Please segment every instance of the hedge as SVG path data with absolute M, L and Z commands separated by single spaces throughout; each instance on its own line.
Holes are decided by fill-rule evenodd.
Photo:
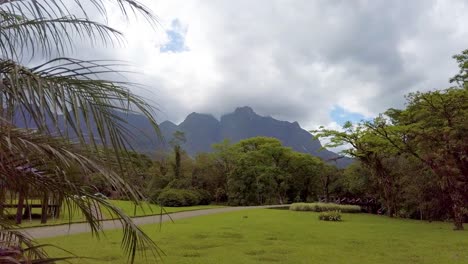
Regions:
M 320 212 L 319 216 L 319 220 L 328 221 L 341 221 L 341 213 L 338 211 L 328 211 L 324 212 Z
M 163 206 L 174 207 L 188 206 L 199 205 L 208 205 L 211 201 L 211 196 L 209 192 L 202 190 L 177 189 L 172 188 L 168 188 L 161 191 L 158 195 L 156 200 L 159 204 Z
M 340 211 L 344 213 L 357 213 L 361 212 L 361 207 L 356 205 L 349 205 L 330 203 L 293 203 L 290 207 L 289 209 L 295 211 L 312 211 L 317 212 L 336 211 Z

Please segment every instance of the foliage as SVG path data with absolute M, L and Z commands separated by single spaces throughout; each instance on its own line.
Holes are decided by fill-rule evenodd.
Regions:
M 305 199 L 315 193 L 315 185 L 319 172 L 323 165 L 322 161 L 309 155 L 297 153 L 288 148 L 282 146 L 280 141 L 274 138 L 258 137 L 243 140 L 232 146 L 232 151 L 237 158 L 234 163 L 233 169 L 228 175 L 228 202 L 232 205 L 251 205 L 262 204 L 287 203 L 295 199 L 298 195 L 302 195 Z
M 356 205 L 346 205 L 342 204 L 326 203 L 293 203 L 290 207 L 289 209 L 293 211 L 307 211 L 320 212 L 335 211 L 339 211 L 345 213 L 360 213 L 361 211 L 361 207 Z
M 408 103 L 404 109 L 390 109 L 371 121 L 366 121 L 356 124 L 346 123 L 342 131 L 322 129 L 315 131 L 318 137 L 330 137 L 330 142 L 324 147 L 334 147 L 348 144 L 351 147 L 341 152 L 345 155 L 352 156 L 359 160 L 361 165 L 370 171 L 370 186 L 374 185 L 389 215 L 414 216 L 418 213 L 420 217 L 443 219 L 446 214 L 446 208 L 450 208 L 450 214 L 456 230 L 462 230 L 464 221 L 468 218 L 468 142 L 466 138 L 468 131 L 468 91 L 466 83 L 468 59 L 468 50 L 454 56 L 459 64 L 460 72 L 450 81 L 455 82 L 460 86 L 441 90 L 411 93 L 406 98 Z M 409 175 L 409 170 L 414 175 Z
M 175 207 L 199 205 L 201 201 L 202 197 L 201 197 L 200 193 L 194 190 L 178 189 L 171 189 L 169 188 L 162 191 L 159 195 L 157 200 L 159 205 L 164 206 Z
M 324 221 L 342 221 L 341 215 L 340 211 L 325 211 L 320 213 L 318 219 Z
M 173 135 L 173 139 L 170 142 L 174 149 L 174 160 L 175 160 L 172 166 L 173 166 L 174 174 L 175 178 L 178 179 L 181 177 L 181 155 L 182 149 L 181 145 L 186 141 L 184 133 L 180 131 L 175 131 Z
M 452 78 L 451 77 L 450 82 L 455 82 L 461 87 L 465 87 L 463 88 L 468 89 L 468 49 L 464 51 L 460 54 L 454 55 L 453 57 L 458 63 L 459 69 L 459 73 Z
M 157 197 L 165 188 L 178 189 L 197 190 L 201 196 L 201 202 L 206 203 L 213 201 L 220 203 L 227 202 L 231 205 L 252 205 L 285 203 L 295 200 L 316 199 L 317 194 L 322 191 L 318 184 L 322 171 L 328 167 L 319 159 L 310 155 L 296 152 L 283 146 L 278 139 L 264 137 L 246 139 L 234 144 L 224 141 L 213 146 L 214 153 L 200 153 L 192 160 L 182 151 L 181 165 L 182 169 L 178 179 L 175 175 L 175 167 L 169 169 L 163 174 L 159 168 L 159 160 L 170 160 L 170 154 L 165 158 L 159 158 L 151 169 L 154 175 L 151 184 L 150 197 Z M 335 174 L 334 178 L 330 180 L 330 185 L 337 179 Z
M 130 92 L 128 88 L 136 86 L 129 82 L 112 81 L 103 77 L 109 77 L 120 73 L 115 69 L 122 65 L 113 61 L 85 60 L 64 57 L 65 53 L 74 48 L 77 37 L 94 45 L 101 41 L 106 45 L 121 40 L 121 33 L 105 24 L 91 20 L 89 14 L 93 13 L 102 19 L 110 6 L 102 0 L 79 1 L 41 0 L 0 1 L 0 159 L 1 205 L 6 204 L 7 193 L 13 196 L 10 200 L 18 200 L 16 222 L 20 222 L 25 199 L 32 197 L 41 197 L 44 205 L 51 195 L 70 208 L 76 208 L 83 214 L 93 234 L 101 230 L 100 215 L 93 213 L 96 207 L 101 207 L 119 217 L 123 227 L 122 247 L 127 254 L 129 262 L 134 262 L 138 248 L 148 248 L 154 254 L 159 254 L 156 245 L 124 212 L 104 199 L 94 196 L 95 190 L 86 184 L 86 178 L 95 177 L 102 179 L 108 186 L 137 202 L 141 195 L 138 190 L 129 185 L 124 179 L 130 171 L 127 163 L 130 134 L 124 128 L 127 122 L 123 116 L 127 113 L 139 112 L 145 115 L 158 133 L 158 128 L 153 116 L 153 108 L 141 98 Z M 11 230 L 11 224 L 1 217 L 0 222 L 2 250 L 18 249 L 17 261 L 0 255 L 0 263 L 46 263 L 55 260 L 47 258 L 42 245 L 36 245 L 27 237 Z M 150 10 L 134 0 L 113 0 L 124 17 L 131 13 L 142 15 L 152 24 L 156 21 Z M 29 66 L 35 62 L 40 65 Z
M 209 191 L 202 189 L 197 189 L 196 192 L 197 192 L 200 199 L 198 204 L 201 205 L 209 205 L 213 199 Z

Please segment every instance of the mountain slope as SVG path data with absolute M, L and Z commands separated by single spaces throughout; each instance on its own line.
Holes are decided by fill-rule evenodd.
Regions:
M 280 121 L 270 117 L 264 117 L 257 114 L 249 107 L 239 107 L 232 113 L 227 114 L 221 117 L 220 122 L 211 115 L 194 113 L 188 115 L 186 119 L 178 126 L 178 130 L 184 132 L 187 140 L 183 147 L 189 155 L 194 155 L 199 152 L 207 152 L 211 151 L 211 145 L 227 139 L 234 143 L 247 138 L 258 136 L 264 136 L 277 138 L 286 146 L 290 147 L 296 151 L 306 153 L 320 157 L 325 160 L 329 160 L 338 157 L 337 154 L 327 150 L 320 150 L 321 146 L 320 141 L 313 139 L 312 135 L 307 131 L 301 128 L 297 122 Z M 174 131 L 173 125 L 170 132 L 163 126 L 164 122 L 161 125 L 161 130 L 167 142 L 172 138 L 171 136 Z M 337 167 L 343 167 L 349 165 L 353 160 L 344 158 L 337 161 Z
M 258 115 L 249 107 L 238 107 L 234 112 L 224 115 L 218 120 L 211 115 L 207 114 L 192 113 L 188 115 L 184 121 L 178 125 L 169 121 L 165 121 L 159 124 L 160 132 L 164 140 L 159 139 L 152 126 L 144 116 L 136 114 L 131 114 L 116 113 L 117 116 L 128 121 L 128 123 L 125 127 L 131 136 L 130 141 L 135 151 L 151 155 L 155 153 L 159 150 L 169 149 L 171 140 L 175 131 L 182 131 L 185 135 L 186 141 L 183 145 L 183 148 L 189 155 L 194 156 L 200 152 L 210 152 L 212 144 L 217 143 L 225 139 L 229 139 L 231 143 L 235 143 L 243 139 L 259 136 L 264 136 L 277 138 L 286 146 L 290 147 L 294 150 L 299 152 L 308 153 L 314 156 L 318 156 L 324 160 L 331 160 L 339 156 L 337 154 L 327 150 L 320 150 L 321 146 L 320 141 L 313 139 L 312 135 L 307 131 L 301 128 L 297 122 L 290 122 L 277 120 L 271 117 L 266 117 Z M 15 124 L 20 127 L 35 127 L 34 123 L 28 118 L 21 118 L 18 116 L 15 120 Z M 336 161 L 337 167 L 345 167 L 353 161 L 347 157 Z M 62 119 L 59 119 L 59 127 L 65 130 Z M 98 133 L 96 129 L 92 129 L 94 133 Z M 73 139 L 73 131 L 69 131 Z M 86 122 L 79 122 L 83 124 Z

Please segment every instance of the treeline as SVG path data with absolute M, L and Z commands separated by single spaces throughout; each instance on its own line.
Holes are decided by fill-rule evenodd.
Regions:
M 341 194 L 341 185 L 338 181 L 343 173 L 332 164 L 327 164 L 319 158 L 303 153 L 296 152 L 282 145 L 280 141 L 274 138 L 262 137 L 248 138 L 232 145 L 228 140 L 213 145 L 212 153 L 201 153 L 194 157 L 190 157 L 180 146 L 183 141 L 183 135 L 179 133 L 177 142 L 172 142 L 172 151 L 159 152 L 154 159 L 142 154 L 132 153 L 128 168 L 133 168 L 124 174 L 127 181 L 145 197 L 149 200 L 168 206 L 185 206 L 198 204 L 215 203 L 234 205 L 247 205 L 280 204 L 295 202 L 317 201 L 319 196 L 328 197 Z M 110 197 L 123 198 L 99 177 L 88 179 L 88 184 L 96 191 Z
M 467 221 L 468 209 L 468 49 L 461 54 L 454 56 L 460 67 L 459 73 L 450 80 L 455 85 L 447 89 L 427 92 L 416 92 L 408 95 L 405 109 L 390 109 L 371 121 L 364 121 L 357 124 L 346 123 L 342 131 L 322 129 L 315 131 L 317 137 L 326 137 L 331 140 L 325 147 L 350 146 L 343 153 L 360 161 L 347 169 L 345 180 L 355 195 L 375 194 L 379 196 L 386 211 L 389 216 L 401 216 L 425 219 L 453 219 L 456 231 L 463 229 L 463 222 Z
M 283 146 L 280 141 L 274 138 L 256 137 L 243 140 L 235 144 L 231 144 L 227 140 L 213 146 L 213 153 L 201 153 L 192 159 L 181 149 L 175 145 L 173 152 L 160 155 L 154 163 L 151 171 L 154 176 L 148 187 L 147 195 L 156 201 L 167 200 L 168 193 L 174 196 L 188 196 L 186 190 L 190 190 L 200 193 L 200 200 L 233 205 L 246 205 L 277 204 L 298 201 L 312 201 L 328 187 L 323 179 L 340 172 L 334 166 L 326 164 L 321 160 L 308 154 L 299 153 Z M 171 199 L 170 204 L 176 204 Z

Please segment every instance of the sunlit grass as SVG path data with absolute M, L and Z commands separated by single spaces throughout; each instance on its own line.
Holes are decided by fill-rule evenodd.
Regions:
M 430 223 L 411 220 L 393 219 L 382 216 L 363 214 L 343 214 L 343 222 L 329 222 L 319 221 L 315 212 L 299 212 L 284 210 L 256 209 L 191 218 L 163 224 L 161 231 L 158 225 L 148 225 L 143 228 L 167 254 L 163 262 L 169 264 L 198 263 L 202 264 L 235 263 L 318 263 L 357 263 L 417 263 L 436 264 L 443 263 L 468 264 L 468 231 L 452 231 L 452 224 L 437 222 Z M 121 231 L 109 231 L 101 240 L 94 239 L 88 234 L 83 234 L 40 240 L 45 243 L 53 243 L 82 256 L 99 257 L 102 261 L 81 259 L 73 263 L 126 263 L 120 248 Z M 60 254 L 57 250 L 51 249 L 49 253 Z M 155 263 L 153 258 L 147 263 Z

